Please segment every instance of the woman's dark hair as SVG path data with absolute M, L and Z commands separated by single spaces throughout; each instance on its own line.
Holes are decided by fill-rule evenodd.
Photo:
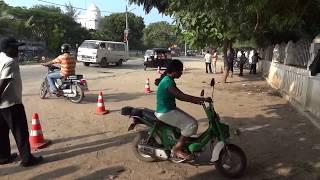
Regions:
M 169 62 L 169 64 L 168 64 L 166 72 L 169 73 L 170 73 L 176 72 L 183 71 L 183 63 L 179 60 L 171 60 L 173 61 Z

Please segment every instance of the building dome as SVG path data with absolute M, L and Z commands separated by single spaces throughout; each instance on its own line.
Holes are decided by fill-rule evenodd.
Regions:
M 87 8 L 86 13 L 86 17 L 91 19 L 95 19 L 97 20 L 101 18 L 101 13 L 98 7 L 93 3 Z

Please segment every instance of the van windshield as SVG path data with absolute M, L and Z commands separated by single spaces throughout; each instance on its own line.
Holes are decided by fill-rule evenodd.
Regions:
M 96 42 L 91 42 L 85 41 L 87 42 L 83 42 L 80 46 L 80 48 L 97 49 L 98 49 L 98 44 L 94 43 Z

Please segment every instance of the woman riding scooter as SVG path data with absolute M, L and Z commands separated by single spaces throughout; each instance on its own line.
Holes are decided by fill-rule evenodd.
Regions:
M 209 97 L 205 98 L 188 95 L 184 93 L 178 89 L 174 80 L 180 78 L 182 74 L 183 70 L 183 65 L 181 61 L 177 60 L 173 60 L 168 64 L 166 72 L 168 74 L 160 81 L 157 92 L 157 106 L 155 116 L 160 120 L 165 123 L 178 128 L 181 130 L 181 136 L 172 151 L 174 157 L 182 159 L 190 159 L 191 155 L 183 151 L 183 148 L 187 138 L 197 133 L 198 123 L 193 117 L 176 107 L 176 99 L 196 104 L 200 104 L 205 101 L 210 102 L 213 100 Z

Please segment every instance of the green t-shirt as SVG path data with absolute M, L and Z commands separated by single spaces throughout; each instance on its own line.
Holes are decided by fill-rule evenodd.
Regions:
M 170 111 L 176 109 L 176 105 L 175 96 L 171 94 L 168 90 L 168 87 L 176 87 L 176 83 L 175 82 L 171 77 L 167 76 L 165 76 L 161 81 L 158 86 L 157 95 L 157 105 L 156 112 L 159 113 L 165 113 Z

